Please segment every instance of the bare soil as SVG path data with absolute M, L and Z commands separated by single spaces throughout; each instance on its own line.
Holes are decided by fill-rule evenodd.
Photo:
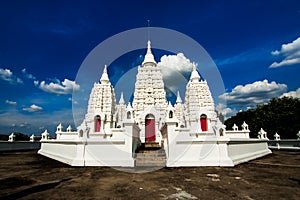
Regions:
M 173 168 L 163 168 L 156 171 L 145 173 L 129 173 L 106 167 L 72 167 L 39 155 L 35 152 L 22 152 L 0 153 L 0 198 L 3 199 L 145 199 L 239 199 L 300 199 L 300 152 L 277 151 L 273 151 L 273 154 L 247 163 L 241 164 L 235 167 L 205 167 Z

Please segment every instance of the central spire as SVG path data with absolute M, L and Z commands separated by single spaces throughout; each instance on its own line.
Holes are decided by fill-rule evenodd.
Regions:
M 197 73 L 196 65 L 197 64 L 193 63 L 193 71 L 192 71 L 190 79 L 192 82 L 196 82 L 200 80 L 200 76 L 198 72 Z
M 157 64 L 152 53 L 151 48 L 151 43 L 149 39 L 148 41 L 147 52 L 145 56 L 145 58 L 142 64 L 142 66 L 143 66 L 148 63 L 156 65 Z
M 107 72 L 107 67 L 105 64 L 104 68 L 103 73 L 101 77 L 100 82 L 102 83 L 107 82 L 105 83 L 109 82 L 109 80 Z

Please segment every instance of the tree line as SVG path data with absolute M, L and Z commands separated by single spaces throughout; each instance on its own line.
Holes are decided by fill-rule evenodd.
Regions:
M 263 128 L 267 133 L 268 139 L 273 139 L 276 132 L 280 135 L 281 139 L 293 139 L 297 138 L 296 134 L 300 131 L 300 101 L 298 98 L 286 97 L 281 98 L 274 98 L 270 100 L 267 104 L 263 105 L 257 105 L 255 109 L 250 109 L 246 111 L 242 111 L 238 113 L 234 116 L 230 118 L 225 121 L 226 129 L 231 130 L 233 125 L 235 124 L 239 126 L 245 121 L 249 126 L 250 133 L 250 137 L 256 138 L 260 129 Z

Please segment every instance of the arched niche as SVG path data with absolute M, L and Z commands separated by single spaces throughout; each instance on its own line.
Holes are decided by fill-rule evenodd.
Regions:
M 127 119 L 131 119 L 131 111 L 127 111 Z
M 173 111 L 171 109 L 169 112 L 169 118 L 173 118 Z

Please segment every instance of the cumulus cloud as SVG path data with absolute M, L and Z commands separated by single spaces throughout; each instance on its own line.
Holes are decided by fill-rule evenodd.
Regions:
M 74 92 L 79 91 L 80 87 L 75 81 L 67 80 L 69 79 L 64 79 L 64 81 L 60 83 L 54 83 L 52 82 L 48 84 L 44 81 L 42 81 L 39 83 L 38 81 L 34 81 L 34 84 L 44 91 L 46 92 L 60 95 L 61 94 L 71 94 Z
M 22 84 L 23 82 L 22 80 L 14 75 L 10 69 L 6 69 L 0 68 L 0 79 L 1 79 L 10 83 L 11 84 Z
M 225 93 L 219 96 L 220 101 L 226 101 L 228 105 L 232 106 L 245 107 L 253 107 L 258 104 L 262 104 L 267 102 L 272 98 L 280 97 L 287 89 L 287 85 L 283 84 L 280 84 L 273 81 L 270 84 L 267 79 L 263 81 L 257 81 L 253 83 L 245 85 L 246 86 L 240 85 L 236 86 L 231 92 Z
M 270 66 L 270 68 L 274 68 L 291 65 L 298 64 L 300 63 L 300 37 L 297 38 L 297 39 L 290 43 L 282 45 L 280 50 L 276 50 L 271 52 L 272 55 L 275 56 L 282 56 L 283 58 L 284 59 L 279 62 L 273 62 Z
M 166 55 L 162 56 L 159 63 L 158 64 L 161 68 L 162 74 L 163 72 L 164 77 L 172 77 L 173 70 L 174 71 L 185 73 L 190 73 L 192 69 L 193 65 L 193 64 L 189 59 L 185 57 L 183 53 L 179 53 L 176 55 Z
M 22 72 L 27 79 L 31 79 L 34 80 L 37 78 L 31 74 L 27 72 L 26 68 L 25 68 L 21 70 L 23 71 Z
M 8 100 L 4 101 L 8 104 L 13 105 L 17 105 L 17 102 Z
M 179 53 L 176 55 L 166 55 L 162 56 L 158 65 L 161 69 L 165 85 L 168 89 L 175 93 L 177 92 L 177 88 L 179 88 L 183 85 L 185 86 L 188 81 L 185 77 L 190 74 L 192 70 L 193 64 L 189 59 L 187 59 L 183 53 Z
M 35 112 L 38 112 L 43 110 L 43 108 L 34 104 L 33 104 L 29 107 L 25 107 L 21 110 L 26 111 L 31 113 Z
M 281 97 L 287 97 L 300 98 L 300 88 L 299 88 L 295 91 L 291 91 L 283 94 Z

